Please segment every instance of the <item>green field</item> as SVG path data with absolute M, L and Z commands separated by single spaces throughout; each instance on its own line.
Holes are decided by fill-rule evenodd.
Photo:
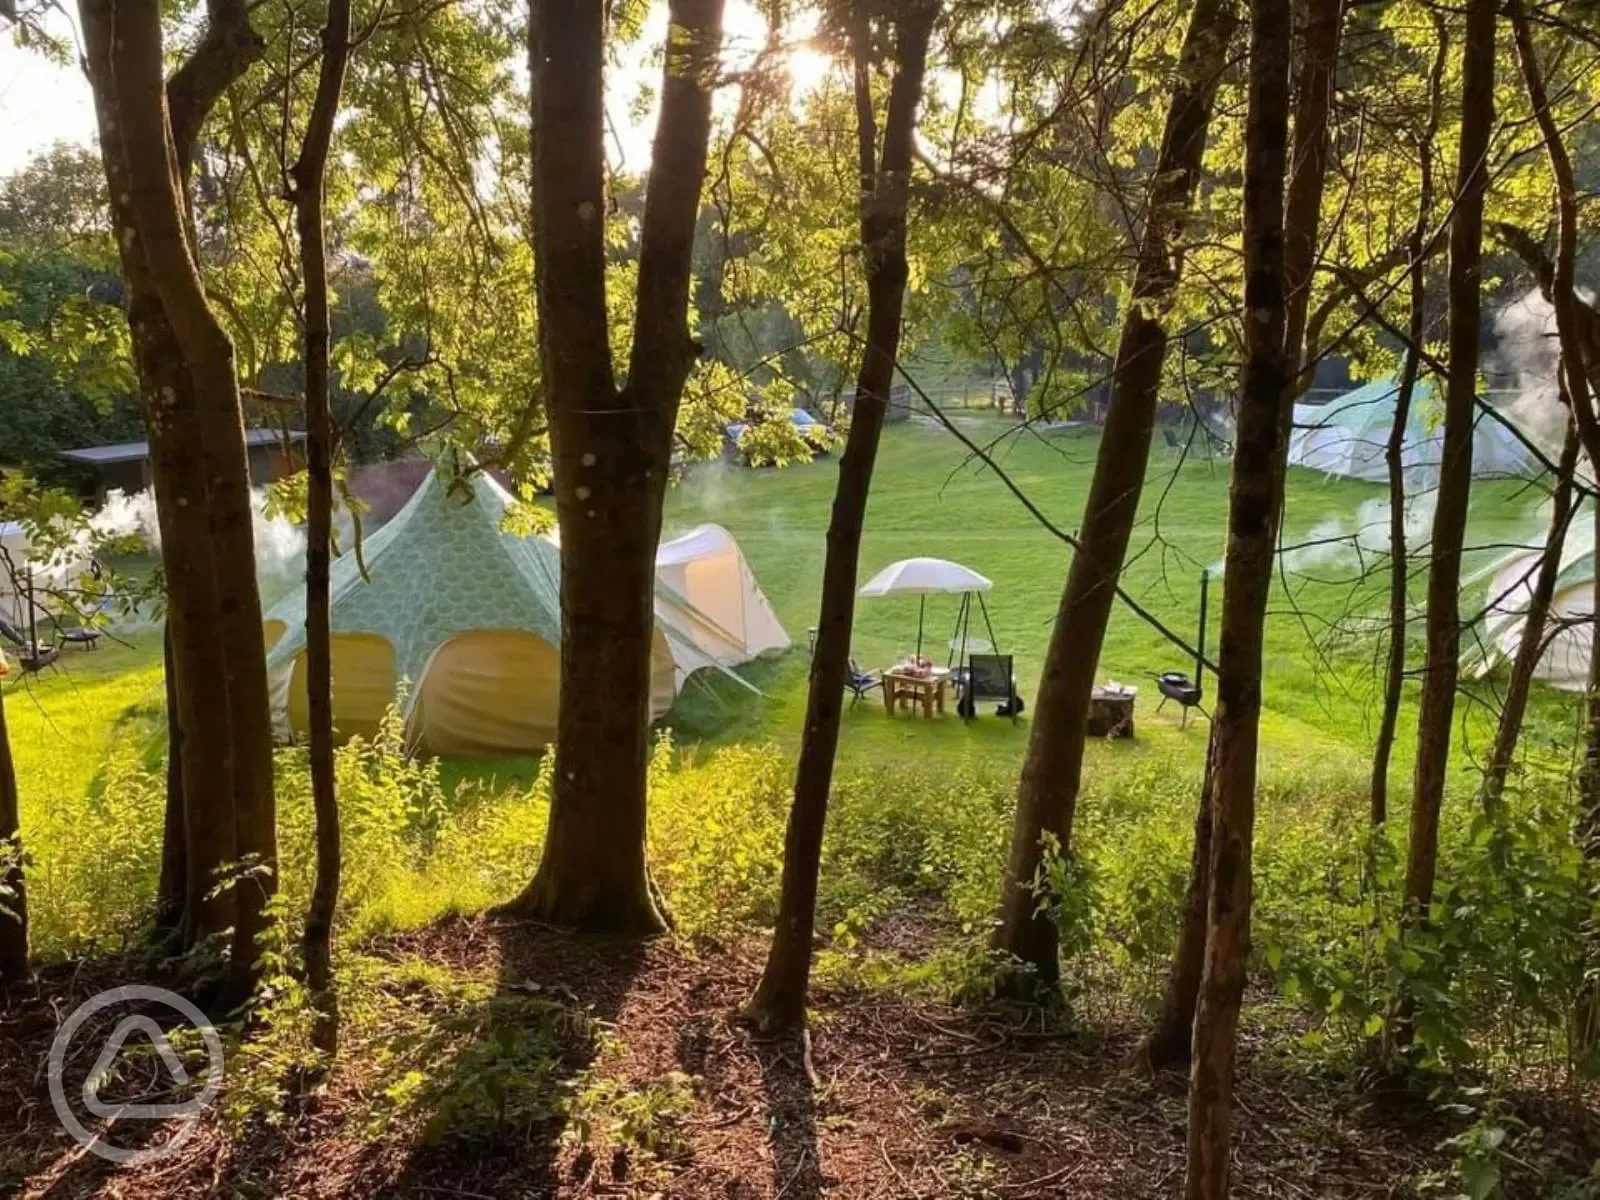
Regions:
M 134 921 L 151 876 L 159 831 L 134 813 L 117 814 L 106 772 L 160 760 L 162 688 L 158 639 L 149 631 L 93 653 L 67 651 L 64 673 L 7 689 L 6 700 L 38 890 L 75 901 L 66 913 L 40 906 L 39 946 L 81 945 L 109 927 L 94 905 L 110 901 L 117 871 L 147 884 L 121 887 L 116 903 Z M 700 466 L 668 497 L 667 534 L 713 520 L 731 529 L 797 645 L 793 651 L 744 669 L 760 696 L 714 676 L 694 676 L 667 720 L 680 750 L 770 743 L 792 756 L 803 721 L 807 631 L 815 618 L 836 460 L 824 460 L 760 472 L 721 464 Z M 920 554 L 956 559 L 995 580 L 988 602 L 999 644 L 1016 656 L 1023 691 L 1031 697 L 1069 557 L 1063 545 L 944 430 L 913 422 L 886 432 L 862 547 L 861 580 L 893 560 Z M 1381 583 L 1352 584 L 1353 561 L 1282 576 L 1268 627 L 1262 762 L 1263 782 L 1321 780 L 1327 796 L 1359 794 L 1369 754 L 1379 641 L 1360 627 L 1382 608 Z M 1200 571 L 1220 561 L 1227 496 L 1227 464 L 1180 460 L 1158 439 L 1125 587 L 1186 638 L 1195 634 Z M 1121 606 L 1117 607 L 1099 674 L 1140 685 L 1137 740 L 1091 745 L 1086 771 L 1088 796 L 1114 797 L 1136 779 L 1197 776 L 1207 740 L 1204 719 L 1181 726 L 1172 706 L 1158 715 L 1151 673 L 1191 667 L 1178 649 Z M 874 699 L 846 711 L 840 754 L 841 772 L 873 774 L 913 767 L 945 779 L 975 769 L 1002 792 L 1025 747 L 1031 713 L 1015 724 L 986 711 L 973 722 L 888 715 Z M 1093 431 L 1033 434 L 981 417 L 967 426 L 974 439 L 995 441 L 995 460 L 1052 520 L 1071 529 L 1078 519 L 1098 442 Z M 1290 477 L 1285 543 L 1293 544 L 1329 522 L 1347 521 L 1382 489 L 1295 472 Z M 879 668 L 914 646 L 916 601 L 879 599 L 860 603 L 853 646 L 862 665 Z M 1509 483 L 1474 487 L 1473 544 L 1524 540 L 1536 527 L 1536 497 Z M 520 794 L 538 770 L 530 759 L 444 763 L 443 790 L 468 806 L 487 796 Z M 1573 720 L 1570 698 L 1544 692 L 1529 717 L 1528 744 L 1537 751 Z M 1466 703 L 1456 759 L 1466 769 L 1485 747 L 1493 714 L 1488 704 Z M 926 645 L 942 657 L 957 601 L 938 598 L 928 603 Z M 1414 735 L 1403 716 L 1393 786 L 1402 792 Z M 522 819 L 533 826 L 514 854 L 535 854 L 542 824 L 535 813 Z M 1189 801 L 1179 799 L 1163 818 L 1181 831 Z M 1213 577 L 1210 628 L 1215 631 L 1221 602 L 1220 578 Z M 1419 660 L 1420 619 L 1412 637 L 1412 662 Z M 1482 601 L 1480 587 L 1464 598 L 1464 610 Z M 1353 629 L 1328 645 L 1334 623 Z M 1418 596 L 1426 572 L 1412 572 Z
M 1023 691 L 1032 696 L 1070 556 L 1069 550 L 945 430 L 914 422 L 887 431 L 877 466 L 860 563 L 861 582 L 892 561 L 921 554 L 954 559 L 990 577 L 995 585 L 987 600 L 1001 650 L 1015 654 Z M 732 530 L 799 649 L 778 667 L 760 665 L 751 672 L 768 697 L 749 703 L 733 689 L 690 686 L 673 717 L 683 733 L 715 742 L 760 736 L 796 745 L 804 709 L 806 628 L 815 623 L 835 462 L 827 459 L 783 469 L 700 468 L 668 499 L 667 532 L 714 520 Z M 1382 582 L 1351 583 L 1361 568 L 1352 556 L 1281 577 L 1268 625 L 1263 769 L 1334 756 L 1345 766 L 1365 760 L 1370 748 L 1379 641 L 1359 627 L 1383 611 Z M 1181 458 L 1158 439 L 1123 582 L 1126 591 L 1184 638 L 1195 638 L 1201 570 L 1212 567 L 1208 655 L 1215 659 L 1227 497 L 1227 463 Z M 1198 766 L 1205 747 L 1204 721 L 1181 730 L 1173 705 L 1157 715 L 1153 673 L 1192 667 L 1180 650 L 1119 603 L 1101 659 L 1100 676 L 1138 684 L 1139 745 L 1098 746 L 1091 772 L 1154 749 Z M 968 437 L 992 450 L 997 465 L 1060 528 L 1077 527 L 1099 443 L 1095 431 L 1021 432 L 999 420 L 963 420 Z M 887 716 L 880 705 L 863 703 L 847 713 L 840 755 L 849 762 L 896 754 L 914 758 L 984 754 L 1016 762 L 1026 739 L 1026 717 L 1017 728 L 988 714 L 971 724 Z M 1363 503 L 1383 500 L 1383 488 L 1291 471 L 1283 544 L 1296 546 L 1327 521 L 1351 523 Z M 857 604 L 853 653 L 865 668 L 886 665 L 915 645 L 917 601 L 878 598 Z M 1539 528 L 1534 497 L 1515 482 L 1476 485 L 1468 544 L 1487 545 L 1525 539 Z M 929 600 L 925 644 L 942 658 L 957 610 L 955 598 Z M 1396 778 L 1410 758 L 1410 728 L 1403 723 Z M 1468 555 L 1467 570 L 1503 550 Z M 1475 708 L 1469 732 L 1481 735 L 1483 711 Z M 1418 603 L 1426 574 L 1413 568 Z M 1419 657 L 1420 615 L 1411 640 Z M 1464 611 L 1482 598 L 1469 592 Z

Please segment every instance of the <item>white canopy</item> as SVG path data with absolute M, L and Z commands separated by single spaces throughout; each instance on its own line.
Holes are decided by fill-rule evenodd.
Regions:
M 936 558 L 917 557 L 890 564 L 870 580 L 858 593 L 860 597 L 875 597 L 903 595 L 956 594 L 987 591 L 993 587 L 991 580 L 960 564 Z

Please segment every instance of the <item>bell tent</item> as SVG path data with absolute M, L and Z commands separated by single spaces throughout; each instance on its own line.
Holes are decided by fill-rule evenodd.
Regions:
M 1593 615 L 1596 595 L 1594 569 L 1594 524 L 1586 502 L 1575 511 L 1564 539 L 1559 572 L 1544 632 L 1545 645 L 1533 677 L 1563 690 L 1579 692 L 1587 689 L 1593 638 Z M 1474 576 L 1489 579 L 1485 600 L 1487 613 L 1466 654 L 1468 670 L 1476 677 L 1483 677 L 1500 662 L 1514 659 L 1522 642 L 1527 612 L 1542 561 L 1542 550 L 1516 549 Z
M 1386 450 L 1399 393 L 1398 383 L 1391 378 L 1368 383 L 1323 404 L 1296 403 L 1288 463 L 1336 476 L 1375 482 L 1387 481 Z M 1443 431 L 1433 420 L 1439 410 L 1432 381 L 1419 380 L 1409 409 L 1401 458 L 1409 485 L 1430 485 L 1437 476 L 1442 451 Z M 1476 414 L 1473 453 L 1473 473 L 1478 479 L 1526 475 L 1533 461 L 1526 448 L 1502 422 L 1481 411 Z
M 459 756 L 532 752 L 554 741 L 559 692 L 560 552 L 551 540 L 510 534 L 500 527 L 510 497 L 495 481 L 481 474 L 450 484 L 431 471 L 404 507 L 362 546 L 365 575 L 353 551 L 336 560 L 330 571 L 334 721 L 339 737 L 372 736 L 404 679 L 413 684 L 402 710 L 409 743 L 428 754 Z M 652 718 L 665 714 L 687 674 L 699 667 L 725 669 L 777 643 L 766 629 L 756 650 L 678 591 L 661 586 L 656 606 L 669 615 L 658 620 L 652 655 Z M 281 735 L 301 734 L 306 728 L 304 589 L 298 589 L 267 614 L 264 630 L 274 719 Z M 701 649 L 713 629 L 718 632 L 714 650 Z

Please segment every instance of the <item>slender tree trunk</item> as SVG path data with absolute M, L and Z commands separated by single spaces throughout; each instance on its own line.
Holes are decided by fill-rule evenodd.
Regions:
M 893 381 L 907 277 L 906 233 L 912 151 L 931 29 L 938 10 L 932 0 L 909 0 L 895 13 L 895 69 L 883 131 L 881 158 L 875 166 L 876 119 L 872 110 L 864 17 L 855 32 L 855 79 L 861 183 L 861 240 L 868 294 L 867 337 L 855 393 L 855 404 L 828 529 L 821 603 L 794 794 L 786 834 L 779 911 L 767 964 L 745 1014 L 767 1032 L 793 1028 L 804 1022 L 822 844 L 840 724 L 843 688 L 849 655 L 860 542 L 876 453 Z
M 1285 473 L 1294 402 L 1310 386 L 1311 362 L 1302 369 L 1320 227 L 1320 216 L 1329 156 L 1329 127 L 1345 5 L 1343 0 L 1309 0 L 1302 13 L 1299 85 L 1295 94 L 1293 167 L 1284 204 L 1285 363 L 1295 367 L 1281 414 L 1278 473 Z M 1206 768 L 1195 823 L 1195 841 L 1176 951 L 1168 975 L 1158 1019 L 1141 1049 L 1142 1062 L 1152 1071 L 1189 1062 L 1193 1021 L 1204 967 L 1209 895 L 1217 729 L 1214 723 L 1207 751 Z
M 188 239 L 184 179 L 203 112 L 260 50 L 241 3 L 221 0 L 208 12 L 208 29 L 198 48 L 168 86 L 162 76 L 161 10 L 155 3 L 84 0 L 80 7 L 117 235 L 130 290 L 129 318 L 141 371 L 166 564 L 179 696 L 187 871 L 184 924 L 187 941 L 232 928 L 232 987 L 241 992 L 253 984 L 275 866 L 270 725 L 242 419 L 231 344 L 208 308 Z M 218 869 L 243 867 L 243 878 L 218 892 Z
M 1278 521 L 1282 503 L 1293 374 L 1285 346 L 1288 297 L 1285 264 L 1284 185 L 1286 176 L 1291 38 L 1289 7 L 1274 0 L 1252 0 L 1244 191 L 1245 359 L 1230 498 L 1215 730 L 1211 880 L 1204 965 L 1194 1024 L 1189 1099 L 1186 1200 L 1220 1200 L 1228 1195 L 1232 1089 L 1237 1027 L 1249 940 L 1251 869 L 1265 614 L 1273 577 Z
M 1534 675 L 1545 650 L 1545 631 L 1561 565 L 1567 529 L 1572 519 L 1574 504 L 1574 473 L 1580 448 L 1576 425 L 1570 422 L 1558 465 L 1558 475 L 1552 495 L 1551 520 L 1543 554 L 1523 621 L 1518 649 L 1510 672 L 1483 787 L 1483 803 L 1489 811 L 1498 806 L 1517 748 Z
M 1407 632 L 1409 565 L 1405 515 L 1406 493 L 1403 452 L 1426 331 L 1426 263 L 1434 190 L 1433 144 L 1440 120 L 1443 75 L 1448 53 L 1447 30 L 1442 20 L 1435 21 L 1438 46 L 1430 75 L 1430 107 L 1426 127 L 1417 141 L 1420 167 L 1418 214 L 1407 244 L 1409 289 L 1407 345 L 1385 456 L 1388 483 L 1390 560 L 1388 641 L 1384 684 L 1370 786 L 1370 822 L 1375 827 L 1386 824 L 1388 812 L 1388 777 L 1404 684 Z
M 633 343 L 626 386 L 615 386 L 605 299 L 604 9 L 590 0 L 546 0 L 530 19 L 534 117 L 534 214 L 541 335 L 562 539 L 562 695 L 556 741 L 557 774 L 543 855 L 536 876 L 505 912 L 566 925 L 646 934 L 663 929 L 645 859 L 646 783 L 652 671 L 654 568 L 674 426 L 685 380 L 699 349 L 688 334 L 687 311 L 694 230 L 704 176 L 721 32 L 722 0 L 671 0 L 661 108 L 646 191 Z
M 184 831 L 183 730 L 179 715 L 179 689 L 171 628 L 169 622 L 163 629 L 164 678 L 168 751 L 161 871 L 158 884 L 156 910 L 156 930 L 164 938 L 181 938 L 185 908 L 185 890 L 187 875 L 187 845 Z
M 1413 786 L 1405 899 L 1410 920 L 1424 919 L 1434 891 L 1439 819 L 1448 765 L 1460 649 L 1459 601 L 1461 556 L 1470 496 L 1476 387 L 1480 334 L 1480 264 L 1489 139 L 1494 118 L 1495 0 L 1469 0 L 1463 54 L 1463 93 L 1456 203 L 1450 233 L 1449 298 L 1449 363 L 1445 392 L 1443 445 L 1433 529 L 1426 621 L 1426 660 L 1418 723 L 1418 746 Z
M 330 327 L 324 197 L 326 166 L 350 52 L 351 0 L 330 0 L 322 41 L 318 83 L 299 159 L 291 169 L 304 296 L 305 412 L 308 486 L 306 636 L 310 771 L 316 827 L 316 875 L 302 940 L 308 982 L 318 1014 L 313 1037 L 319 1048 L 332 1054 L 338 1043 L 338 1010 L 332 970 L 331 941 L 340 885 L 341 833 L 335 782 L 332 693 L 330 564 L 332 549 L 334 432 L 330 403 Z
M 1183 227 L 1200 176 L 1212 105 L 1237 23 L 1234 0 L 1199 0 L 1190 17 L 1166 115 L 1162 146 L 1151 176 L 1130 304 L 1124 320 L 1114 368 L 1110 400 L 1078 539 L 1042 670 L 1034 717 L 1020 779 L 995 944 L 1027 968 L 1011 975 L 1005 989 L 1023 995 L 1054 992 L 1059 977 L 1058 934 L 1052 919 L 1039 903 L 1036 883 L 1047 834 L 1068 855 L 1081 777 L 1089 704 L 1116 589 L 1141 496 L 1167 344 L 1166 315 L 1180 281 Z
M 1561 369 L 1570 409 L 1592 473 L 1600 473 L 1600 424 L 1595 411 L 1594 381 L 1600 377 L 1600 348 L 1590 339 L 1594 333 L 1593 316 L 1577 292 L 1575 281 L 1579 195 L 1574 168 L 1549 98 L 1522 0 L 1511 0 L 1508 5 L 1522 73 L 1554 177 L 1557 214 L 1557 250 L 1549 288 L 1561 350 Z M 1592 870 L 1600 875 L 1600 641 L 1593 642 L 1586 707 L 1585 763 L 1579 779 L 1580 812 L 1577 835 Z M 1593 971 L 1574 1012 L 1574 1048 L 1583 1055 L 1600 1043 L 1600 971 Z M 1600 963 L 1600 939 L 1597 935 L 1591 954 Z M 1597 503 L 1594 519 L 1600 533 L 1600 507 Z M 1596 611 L 1595 631 L 1600 634 L 1600 611 Z M 1597 544 L 1596 561 L 1600 564 L 1600 548 Z
M 1583 852 L 1591 886 L 1600 886 L 1600 604 L 1596 604 L 1591 624 L 1591 657 L 1585 706 L 1586 734 L 1584 761 L 1579 790 L 1580 807 L 1576 830 L 1578 843 Z M 1600 934 L 1591 927 L 1589 934 L 1588 970 L 1574 1006 L 1572 1040 L 1576 1057 L 1589 1057 L 1600 1044 Z M 1595 535 L 1600 536 L 1600 502 L 1592 504 Z M 1600 568 L 1600 541 L 1595 541 L 1595 565 Z
M 1140 1062 L 1152 1072 L 1189 1063 L 1194 1015 L 1204 965 L 1209 897 L 1215 738 L 1209 739 L 1200 800 L 1195 820 L 1191 867 L 1179 924 L 1178 941 L 1168 972 L 1157 1020 L 1140 1049 Z
M 27 905 L 20 830 L 19 795 L 6 722 L 3 695 L 0 695 L 0 861 L 5 867 L 0 873 L 0 987 L 25 979 L 28 974 L 28 932 Z

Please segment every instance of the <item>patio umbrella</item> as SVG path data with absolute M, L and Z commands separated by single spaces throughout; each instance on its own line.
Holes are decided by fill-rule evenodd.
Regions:
M 883 569 L 858 591 L 859 597 L 919 596 L 919 617 L 916 654 L 920 659 L 926 596 L 930 594 L 965 594 L 990 590 L 993 585 L 990 579 L 958 563 L 935 558 L 917 557 L 893 563 Z

